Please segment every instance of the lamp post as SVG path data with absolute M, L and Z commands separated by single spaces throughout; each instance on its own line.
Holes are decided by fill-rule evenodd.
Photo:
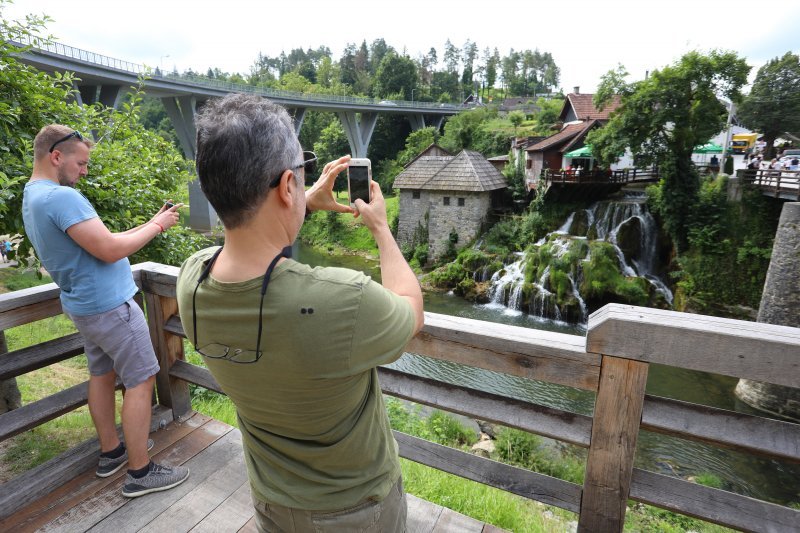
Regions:
M 171 56 L 168 54 L 166 55 L 162 55 L 160 58 L 160 65 L 162 73 L 164 72 L 163 61 L 164 58 L 168 58 Z
M 414 96 L 415 88 L 412 88 L 411 93 L 411 100 L 413 103 L 414 99 Z

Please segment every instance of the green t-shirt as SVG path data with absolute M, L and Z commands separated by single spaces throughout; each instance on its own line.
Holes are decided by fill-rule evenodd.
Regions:
M 368 498 L 382 500 L 400 475 L 397 445 L 391 432 L 375 367 L 397 360 L 413 334 L 415 321 L 410 303 L 359 272 L 338 268 L 315 268 L 287 259 L 274 269 L 263 306 L 262 358 L 251 364 L 240 364 L 220 359 L 204 358 L 208 368 L 235 405 L 243 438 L 245 458 L 254 495 L 263 501 L 289 507 L 310 510 L 332 510 L 350 507 Z M 199 277 L 215 248 L 199 251 L 184 262 L 178 279 L 177 295 L 184 331 L 201 349 L 211 342 L 245 350 L 255 349 L 262 277 L 238 283 L 221 283 L 209 276 L 199 287 L 196 298 L 198 339 L 192 339 L 192 295 Z

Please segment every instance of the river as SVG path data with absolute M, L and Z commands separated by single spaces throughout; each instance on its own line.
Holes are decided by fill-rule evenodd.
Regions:
M 635 464 L 639 468 L 684 478 L 711 473 L 722 481 L 722 489 L 782 504 L 800 501 L 800 465 L 763 458 L 714 447 L 698 442 L 642 431 L 638 439 Z M 406 353 L 392 366 L 404 371 L 519 399 L 591 416 L 594 404 L 594 394 L 567 387 L 495 373 Z M 746 413 L 758 413 L 735 397 L 734 390 L 737 379 L 718 375 L 650 364 L 646 393 Z M 534 317 L 496 305 L 476 305 L 456 296 L 438 293 L 425 293 L 425 311 L 576 335 L 585 335 L 585 328 Z M 379 281 L 380 273 L 377 262 L 355 256 L 334 256 L 318 252 L 299 243 L 296 247 L 295 256 L 299 261 L 312 265 L 345 267 L 363 271 Z

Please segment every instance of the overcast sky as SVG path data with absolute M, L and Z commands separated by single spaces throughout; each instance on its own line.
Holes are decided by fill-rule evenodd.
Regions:
M 631 74 L 630 80 L 643 78 L 645 73 L 672 63 L 688 50 L 734 50 L 754 67 L 750 80 L 763 63 L 788 51 L 800 54 L 800 0 L 743 1 L 739 0 L 583 0 L 540 2 L 511 0 L 496 2 L 425 0 L 386 1 L 342 0 L 269 1 L 145 0 L 123 2 L 115 0 L 83 0 L 75 3 L 62 0 L 17 0 L 2 13 L 5 19 L 20 19 L 27 13 L 45 14 L 53 19 L 46 28 L 59 42 L 116 58 L 166 69 L 205 71 L 210 67 L 247 74 L 259 52 L 272 57 L 295 48 L 312 49 L 327 45 L 337 60 L 347 44 L 384 38 L 390 46 L 415 58 L 434 46 L 441 60 L 447 38 L 460 49 L 468 39 L 477 44 L 480 50 L 497 48 L 502 57 L 512 49 L 550 51 L 561 70 L 561 88 L 570 93 L 575 85 L 583 92 L 594 92 L 602 74 L 622 63 Z

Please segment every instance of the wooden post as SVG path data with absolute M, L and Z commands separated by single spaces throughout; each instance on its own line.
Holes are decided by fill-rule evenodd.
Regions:
M 170 377 L 169 372 L 172 365 L 177 359 L 184 360 L 183 339 L 164 330 L 164 326 L 167 320 L 178 313 L 178 307 L 176 298 L 160 296 L 149 293 L 145 293 L 148 315 L 148 322 L 151 338 L 159 361 L 160 369 L 156 377 L 156 387 L 159 403 L 172 409 L 174 420 L 192 411 L 188 385 L 184 380 Z
M 641 420 L 648 369 L 647 363 L 608 356 L 602 357 L 599 387 L 595 405 L 591 438 L 578 527 L 578 532 L 621 532 L 623 528 L 627 501 L 629 494 L 637 437 Z

